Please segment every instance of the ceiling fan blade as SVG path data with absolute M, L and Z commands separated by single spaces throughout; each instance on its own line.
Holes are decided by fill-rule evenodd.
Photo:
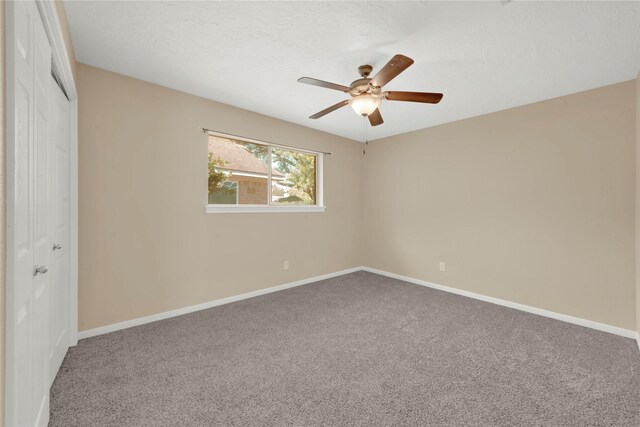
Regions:
M 384 122 L 380 113 L 379 109 L 376 109 L 375 111 L 368 116 L 371 126 L 376 126 L 381 124 Z
M 385 85 L 414 63 L 413 59 L 410 58 L 403 55 L 397 54 L 382 68 L 370 82 L 374 86 L 381 87 Z
M 391 91 L 386 93 L 386 99 L 393 101 L 406 101 L 413 102 L 430 103 L 435 104 L 439 103 L 443 96 L 443 94 L 439 93 L 412 92 L 405 92 Z
M 307 77 L 300 77 L 297 81 L 301 83 L 318 86 L 331 89 L 338 90 L 344 92 L 349 92 L 350 88 L 346 86 L 341 85 L 316 79 Z
M 311 116 L 308 117 L 311 119 L 317 119 L 323 116 L 344 106 L 348 105 L 349 101 L 348 100 L 344 100 L 325 109 Z

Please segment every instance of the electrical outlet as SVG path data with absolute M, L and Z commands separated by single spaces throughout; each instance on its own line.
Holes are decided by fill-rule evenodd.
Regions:
M 446 271 L 446 265 L 444 261 L 440 261 L 439 264 L 439 270 L 442 272 Z
M 289 261 L 287 260 L 286 259 L 283 263 L 283 270 L 289 270 L 290 264 L 289 266 Z

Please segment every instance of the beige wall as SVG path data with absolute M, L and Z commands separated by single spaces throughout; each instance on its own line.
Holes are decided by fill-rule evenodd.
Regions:
M 376 141 L 367 150 L 365 166 L 365 264 L 372 267 L 486 295 L 629 329 L 636 329 L 635 312 L 634 138 L 635 82 L 631 81 Z M 446 261 L 446 272 L 439 272 L 438 261 Z
M 84 65 L 78 63 L 79 115 L 79 329 L 84 330 L 361 265 L 362 172 L 363 156 L 359 143 Z M 284 144 L 331 151 L 335 154 L 325 159 L 325 213 L 204 214 L 207 197 L 207 136 L 199 130 L 203 127 Z M 290 260 L 290 271 L 283 271 L 284 260 Z

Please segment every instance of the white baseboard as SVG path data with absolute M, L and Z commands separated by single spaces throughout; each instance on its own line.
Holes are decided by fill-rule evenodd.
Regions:
M 332 273 L 321 275 L 284 284 L 228 297 L 190 306 L 168 311 L 130 320 L 104 326 L 87 330 L 79 331 L 78 338 L 82 339 L 104 334 L 128 328 L 170 318 L 214 307 L 246 299 L 291 288 L 359 271 L 363 270 L 363 267 L 352 268 Z
M 534 314 L 629 338 L 636 339 L 640 350 L 640 333 L 630 330 L 580 318 L 484 295 L 438 284 L 369 267 L 355 267 L 349 269 L 296 281 L 280 285 L 241 294 L 143 317 L 100 327 L 78 332 L 78 338 L 83 339 L 157 321 L 190 313 L 234 302 L 311 283 L 359 271 L 365 271 L 423 286 L 483 301 Z
M 501 299 L 487 296 L 472 292 L 446 286 L 440 285 L 430 282 L 380 270 L 374 268 L 364 267 L 363 270 L 373 273 L 419 285 L 451 293 L 495 304 L 522 311 L 550 318 L 621 336 L 638 340 L 639 349 L 640 347 L 640 336 L 635 331 L 563 314 Z

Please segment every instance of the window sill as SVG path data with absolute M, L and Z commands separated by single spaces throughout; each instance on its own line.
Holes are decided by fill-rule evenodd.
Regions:
M 208 213 L 270 213 L 303 212 L 325 212 L 325 206 L 274 206 L 252 205 L 206 205 L 205 212 Z

